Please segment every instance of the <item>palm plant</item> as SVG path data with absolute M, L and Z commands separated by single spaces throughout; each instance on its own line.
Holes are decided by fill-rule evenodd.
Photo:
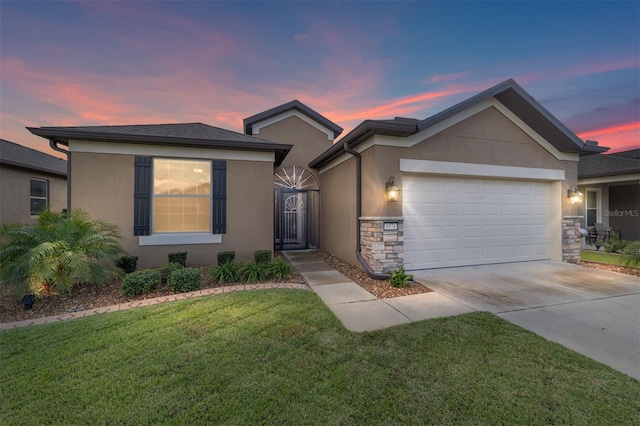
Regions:
M 92 282 L 101 283 L 113 276 L 121 273 L 113 262 L 125 252 L 120 245 L 120 234 L 117 226 L 100 220 L 92 220 L 86 212 L 80 209 L 73 209 L 69 217 L 65 214 L 45 210 L 41 212 L 36 225 L 6 224 L 0 228 L 0 286 L 17 290 L 29 290 L 36 294 L 43 294 L 51 290 L 63 293 L 69 292 L 74 285 L 84 282 Z

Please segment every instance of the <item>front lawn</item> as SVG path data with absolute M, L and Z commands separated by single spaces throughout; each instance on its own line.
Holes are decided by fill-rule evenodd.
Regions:
M 624 266 L 623 259 L 621 255 L 612 253 L 594 251 L 586 250 L 581 251 L 581 260 L 591 262 L 596 262 L 605 264 L 609 264 L 619 266 Z
M 347 331 L 312 291 L 268 290 L 236 293 L 172 303 L 41 326 L 0 332 L 0 424 L 363 424 L 632 424 L 637 421 L 640 389 L 638 381 L 487 313 L 476 313 L 410 324 L 361 335 Z

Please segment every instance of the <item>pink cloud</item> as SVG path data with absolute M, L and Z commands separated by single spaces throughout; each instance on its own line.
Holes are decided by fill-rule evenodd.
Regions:
M 640 148 L 640 121 L 636 122 L 624 123 L 599 129 L 595 129 L 578 133 L 579 137 L 584 140 L 588 139 L 593 140 L 597 140 L 601 146 L 611 147 L 610 152 L 615 152 Z
M 437 83 L 450 82 L 455 80 L 459 80 L 472 74 L 470 71 L 464 71 L 460 72 L 447 74 L 442 74 L 433 76 L 427 79 L 426 82 L 431 83 Z

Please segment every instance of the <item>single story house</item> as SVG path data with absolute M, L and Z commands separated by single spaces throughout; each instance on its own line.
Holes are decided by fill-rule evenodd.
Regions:
M 591 155 L 583 156 L 578 164 L 578 187 L 585 197 L 581 213 L 584 217 L 583 226 L 590 227 L 597 223 L 602 223 L 605 227 L 620 231 L 623 240 L 640 240 L 640 148 L 616 153 Z
M 67 161 L 47 154 L 0 138 L 0 224 L 13 223 L 35 223 L 38 213 L 47 206 L 52 210 L 60 211 L 66 208 L 67 198 Z
M 366 120 L 336 142 L 343 129 L 297 100 L 245 118 L 243 134 L 198 123 L 161 125 L 28 128 L 33 133 L 67 148 L 72 162 L 71 204 L 122 227 L 125 249 L 139 256 L 141 267 L 164 264 L 170 251 L 188 251 L 191 264 L 214 263 L 217 251 L 236 250 L 238 259 L 248 259 L 257 248 L 294 249 L 321 248 L 344 260 L 361 266 L 374 276 L 381 276 L 400 266 L 418 269 L 545 259 L 575 261 L 579 255 L 580 206 L 571 205 L 566 192 L 577 184 L 580 154 L 601 152 L 606 149 L 584 143 L 514 81 L 510 79 L 425 120 L 397 117 L 390 120 Z

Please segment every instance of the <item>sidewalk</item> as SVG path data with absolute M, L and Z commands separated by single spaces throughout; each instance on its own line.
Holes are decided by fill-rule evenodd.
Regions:
M 309 285 L 340 320 L 348 330 L 358 332 L 377 330 L 411 322 L 434 318 L 456 315 L 475 311 L 470 308 L 439 293 L 433 292 L 387 299 L 379 299 L 343 275 L 333 269 L 311 251 L 291 251 L 283 253 L 295 268 L 300 272 Z

